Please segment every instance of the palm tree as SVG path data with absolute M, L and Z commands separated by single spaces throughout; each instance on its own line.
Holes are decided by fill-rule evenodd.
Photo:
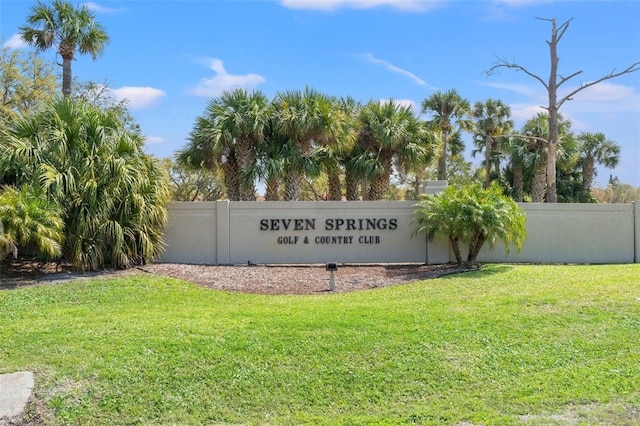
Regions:
M 548 140 L 549 134 L 547 113 L 538 113 L 535 117 L 527 121 L 523 127 L 520 136 L 514 136 L 513 139 L 521 139 L 510 144 L 512 166 L 515 178 L 530 176 L 530 187 L 531 202 L 544 202 L 546 191 Z M 571 123 L 559 116 L 558 124 L 559 138 L 556 155 L 561 166 L 565 166 L 572 161 L 575 150 L 575 143 L 573 135 L 570 131 Z M 524 169 L 522 174 L 519 169 L 522 166 Z M 517 194 L 520 188 L 515 188 Z
M 284 169 L 288 143 L 287 139 L 276 130 L 276 120 L 273 113 L 266 124 L 264 131 L 264 141 L 257 146 L 257 162 L 250 174 L 265 183 L 265 192 L 264 197 L 265 201 L 279 201 L 281 198 L 281 188 L 285 175 Z
M 62 58 L 63 78 L 62 92 L 64 96 L 70 96 L 71 92 L 72 78 L 71 64 L 77 51 L 81 54 L 90 54 L 94 60 L 103 50 L 109 40 L 104 27 L 95 21 L 95 17 L 84 4 L 75 8 L 71 3 L 61 0 L 53 0 L 51 7 L 39 1 L 31 8 L 31 13 L 27 18 L 27 25 L 20 27 L 21 37 L 26 43 L 40 51 L 45 51 L 55 46 Z
M 221 138 L 213 123 L 209 118 L 201 116 L 197 118 L 193 128 L 189 135 L 187 144 L 176 153 L 176 160 L 181 166 L 196 169 L 204 169 L 214 172 L 221 168 L 223 175 L 226 188 L 227 200 L 236 201 L 240 200 L 240 174 L 235 152 L 235 146 L 224 143 L 229 141 Z
M 99 268 L 106 265 L 122 268 L 151 261 L 163 250 L 162 232 L 167 220 L 167 213 L 164 207 L 169 195 L 165 172 L 158 161 L 142 152 L 143 139 L 140 133 L 132 131 L 120 121 L 120 116 L 115 111 L 104 111 L 88 104 L 65 97 L 55 100 L 31 114 L 11 123 L 4 142 L 0 147 L 0 171 L 7 170 L 17 177 L 17 185 L 33 185 L 41 188 L 48 199 L 63 209 L 66 241 L 63 252 L 79 271 Z
M 620 158 L 620 146 L 613 141 L 607 139 L 603 133 L 582 133 L 576 138 L 578 139 L 580 154 L 580 162 L 582 166 L 582 184 L 584 195 L 590 195 L 593 180 L 597 174 L 595 164 L 599 164 L 610 169 L 616 168 Z
M 355 131 L 354 135 L 355 139 L 348 152 L 344 153 L 341 158 L 342 165 L 344 169 L 344 176 L 345 196 L 348 201 L 356 201 L 360 199 L 360 186 L 366 186 L 366 166 L 363 165 L 362 160 L 366 151 L 365 141 L 360 138 L 359 125 L 359 118 L 364 105 L 352 97 L 340 98 L 339 104 L 340 108 L 348 115 L 350 121 L 355 127 Z M 363 196 L 366 188 L 362 188 Z
M 511 173 L 512 196 L 516 202 L 524 202 L 525 182 L 531 180 L 525 178 L 525 166 L 531 162 L 532 152 L 529 145 L 529 140 L 523 135 L 521 136 L 512 136 L 508 138 L 505 147 L 509 159 L 509 163 L 506 169 L 505 174 Z
M 349 201 L 355 201 L 360 200 L 361 192 L 363 198 L 365 194 L 368 169 L 367 171 L 368 160 L 367 141 L 359 134 L 354 145 L 348 154 L 344 157 L 345 169 L 345 185 L 346 199 Z
M 329 133 L 331 138 L 335 138 L 340 140 L 332 140 L 323 146 L 319 147 L 315 150 L 314 157 L 324 171 L 327 177 L 327 200 L 338 201 L 342 199 L 342 176 L 346 169 L 346 160 L 353 150 L 357 134 L 357 119 L 356 115 L 357 111 L 355 101 L 348 98 L 336 99 L 332 98 L 332 102 L 329 106 L 330 110 L 328 113 L 335 115 L 334 119 L 328 121 L 334 124 L 334 129 Z
M 432 155 L 433 139 L 432 135 L 424 124 L 418 119 L 409 106 L 403 106 L 392 100 L 384 102 L 371 101 L 362 109 L 359 118 L 360 126 L 357 145 L 364 151 L 354 163 L 361 172 L 370 182 L 367 200 L 381 200 L 389 185 L 391 175 L 394 169 L 394 162 L 405 170 L 419 165 L 424 167 L 430 160 Z
M 504 242 L 505 250 L 509 252 L 512 243 L 519 252 L 526 237 L 525 215 L 513 200 L 503 194 L 502 188 L 495 183 L 484 189 L 479 183 L 460 188 L 450 186 L 444 191 L 417 204 L 418 208 L 415 213 L 418 226 L 413 234 L 424 233 L 431 239 L 438 235 L 447 237 L 451 244 L 456 260 L 459 265 L 463 263 L 459 245 L 460 241 L 467 241 L 469 246 L 466 266 L 473 266 L 481 249 L 487 242 L 492 248 L 498 240 Z
M 230 91 L 226 91 L 220 96 L 212 99 L 206 108 L 205 115 L 207 119 L 204 123 L 209 123 L 215 128 L 205 130 L 209 133 L 216 135 L 219 139 L 218 143 L 224 146 L 233 147 L 239 173 L 238 179 L 240 186 L 240 200 L 247 201 L 255 201 L 255 175 L 253 171 L 256 165 L 259 146 L 264 140 L 265 131 L 271 115 L 271 108 L 269 100 L 259 91 L 255 91 L 249 94 L 245 89 L 237 89 Z
M 528 148 L 531 154 L 529 158 L 533 171 L 530 188 L 532 200 L 534 202 L 544 202 L 544 198 L 546 191 L 546 172 L 548 145 L 548 130 L 546 118 L 544 114 L 539 113 L 535 118 L 528 121 L 523 128 L 523 133 L 527 136 Z
M 422 112 L 431 114 L 433 124 L 437 125 L 441 132 L 442 143 L 441 152 L 438 162 L 438 180 L 447 180 L 447 167 L 448 145 L 449 137 L 454 130 L 457 123 L 459 129 L 468 130 L 472 127 L 468 118 L 470 111 L 470 105 L 468 100 L 464 99 L 453 89 L 443 93 L 440 90 L 422 101 Z
M 510 132 L 514 126 L 513 121 L 509 119 L 510 115 L 510 107 L 499 100 L 489 98 L 483 102 L 479 101 L 475 103 L 472 110 L 472 114 L 476 121 L 476 133 L 477 139 L 473 139 L 481 146 L 479 152 L 484 148 L 485 154 L 485 186 L 488 187 L 491 180 L 491 171 L 493 155 L 500 144 L 501 136 Z M 494 165 L 497 173 L 499 174 L 499 157 L 495 157 L 497 158 Z
M 285 156 L 285 184 L 284 201 L 294 201 L 300 198 L 304 176 L 309 173 L 314 173 L 313 166 L 309 161 L 315 139 L 319 139 L 322 127 L 316 105 L 322 94 L 307 87 L 304 92 L 298 91 L 291 91 L 279 92 L 274 100 L 275 118 L 275 131 L 287 142 L 283 145 Z
M 285 182 L 284 201 L 290 201 L 299 200 L 301 193 L 304 176 L 317 176 L 321 173 L 320 165 L 312 159 L 316 148 L 327 147 L 336 153 L 346 151 L 354 139 L 350 135 L 350 124 L 348 115 L 338 107 L 335 99 L 307 87 L 304 92 L 296 91 L 287 91 L 278 93 L 274 101 L 275 109 L 275 120 L 276 132 L 287 141 L 285 145 Z

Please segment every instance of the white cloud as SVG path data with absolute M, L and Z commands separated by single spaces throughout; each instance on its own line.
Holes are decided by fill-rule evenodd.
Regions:
M 261 75 L 251 73 L 243 75 L 236 75 L 227 73 L 223 63 L 220 59 L 214 58 L 207 58 L 203 60 L 207 66 L 217 74 L 214 77 L 201 79 L 196 87 L 188 91 L 188 93 L 198 96 L 210 97 L 219 95 L 226 90 L 230 90 L 236 88 L 242 88 L 253 89 L 267 80 Z
M 517 8 L 531 6 L 536 6 L 547 3 L 551 3 L 556 0 L 494 0 L 493 3 L 499 5 L 504 5 L 508 7 Z
M 24 41 L 19 34 L 14 34 L 11 38 L 4 43 L 4 47 L 10 48 L 11 49 L 15 49 L 26 48 L 28 45 Z
M 163 144 L 167 141 L 163 138 L 158 136 L 146 136 L 145 139 L 145 143 L 148 144 L 152 144 L 156 145 L 159 144 Z
M 546 113 L 545 109 L 538 105 L 529 104 L 525 103 L 510 103 L 511 113 L 511 119 L 518 123 L 524 124 L 528 120 L 534 117 L 539 113 Z
M 421 86 L 426 86 L 431 89 L 436 90 L 436 89 L 430 86 L 423 80 L 414 74 L 408 71 L 398 67 L 388 62 L 378 58 L 374 57 L 374 55 L 370 53 L 366 53 L 362 55 L 367 61 L 371 63 L 382 67 L 394 73 L 400 74 L 405 76 L 411 79 L 417 84 Z
M 579 105 L 587 111 L 595 112 L 596 111 L 623 111 L 640 112 L 640 94 L 636 91 L 634 87 L 615 84 L 607 82 L 603 82 L 585 89 L 574 95 L 573 100 L 565 102 L 565 105 L 574 104 Z M 559 94 L 559 97 L 564 96 L 577 88 L 573 88 L 568 88 Z
M 119 100 L 128 100 L 128 106 L 133 109 L 143 109 L 155 105 L 166 93 L 161 90 L 149 87 L 134 87 L 127 86 L 111 90 L 115 97 Z
M 382 103 L 387 103 L 392 100 L 394 103 L 400 105 L 404 107 L 408 107 L 412 109 L 414 113 L 419 113 L 421 108 L 420 107 L 418 103 L 412 100 L 408 99 L 380 99 L 379 102 Z
M 382 6 L 394 7 L 401 10 L 415 12 L 421 12 L 433 9 L 440 6 L 444 2 L 439 0 L 283 0 L 279 3 L 284 7 L 295 9 L 303 9 L 332 11 L 340 8 L 363 9 L 367 9 Z
M 86 7 L 93 12 L 107 14 L 118 13 L 124 11 L 124 9 L 120 8 L 111 8 L 99 5 L 99 4 L 92 2 L 87 2 L 82 4 L 82 5 Z
M 533 96 L 539 91 L 530 86 L 521 84 L 502 83 L 498 83 L 482 82 L 482 85 L 499 89 L 503 89 L 527 96 Z

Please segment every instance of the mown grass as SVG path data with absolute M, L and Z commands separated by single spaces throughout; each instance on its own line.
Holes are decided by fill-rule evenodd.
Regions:
M 113 280 L 92 280 L 0 292 L 0 373 L 27 370 L 36 372 L 36 394 L 56 424 L 93 425 L 158 424 L 318 424 L 322 425 L 473 424 L 635 424 L 640 421 L 640 265 L 560 266 L 488 265 L 479 271 L 406 285 L 358 293 L 314 296 L 259 296 L 211 291 L 178 280 L 139 276 Z

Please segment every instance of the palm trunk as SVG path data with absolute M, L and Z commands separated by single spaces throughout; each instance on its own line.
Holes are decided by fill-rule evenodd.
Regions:
M 64 53 L 60 52 L 63 59 L 62 67 L 63 71 L 62 76 L 62 90 L 63 96 L 67 97 L 71 96 L 72 88 L 71 90 L 72 82 L 72 70 L 71 66 L 73 58 L 73 53 Z M 61 45 L 61 51 L 63 48 Z
M 379 176 L 375 177 L 369 188 L 367 199 L 370 200 L 383 200 L 385 192 L 389 186 L 390 178 L 391 172 L 392 174 L 393 158 L 392 153 L 384 149 L 379 154 L 380 158 L 379 160 L 383 165 L 384 171 Z
M 443 130 L 442 135 L 442 153 L 439 159 L 438 164 L 438 180 L 447 180 L 447 153 L 448 149 L 447 145 L 448 139 L 448 132 Z
M 359 178 L 352 173 L 348 169 L 345 173 L 346 197 L 348 201 L 359 201 L 359 194 L 358 190 L 359 184 Z
M 290 169 L 287 175 L 285 180 L 284 201 L 297 201 L 300 199 L 302 187 L 302 174 L 299 170 L 295 169 Z
M 546 187 L 546 177 L 547 165 L 545 160 L 541 158 L 535 165 L 534 174 L 531 186 L 531 194 L 533 202 L 544 202 L 545 193 Z
M 523 168 L 523 164 L 519 163 L 512 166 L 513 180 L 514 196 L 516 202 L 523 202 L 524 187 Z
M 280 182 L 278 178 L 272 177 L 268 177 L 266 181 L 265 201 L 279 201 L 279 194 Z
M 239 138 L 236 142 L 236 147 L 235 151 L 238 164 L 238 170 L 241 172 L 255 165 L 255 156 L 253 150 L 253 141 L 250 139 Z M 256 191 L 253 176 L 241 177 L 239 177 L 240 182 L 240 199 L 243 201 L 255 201 L 256 197 L 255 196 Z
M 238 170 L 237 163 L 234 157 L 233 153 L 227 157 L 226 161 L 223 165 L 223 169 L 226 187 L 227 187 L 227 197 L 229 201 L 240 201 L 240 185 L 238 177 Z
M 339 201 L 342 199 L 341 187 L 340 169 L 336 167 L 332 167 L 328 172 L 328 200 Z
M 485 182 L 485 187 L 489 187 L 489 186 L 491 180 L 490 176 L 491 166 L 492 140 L 492 138 L 490 134 L 485 135 L 485 167 L 486 171 Z
M 584 159 L 582 169 L 583 191 L 587 197 L 591 192 L 591 188 L 595 172 L 594 159 L 590 156 Z
M 389 175 L 382 175 L 375 178 L 371 184 L 368 191 L 367 200 L 375 201 L 382 200 L 384 197 L 385 192 L 389 185 Z
M 480 251 L 486 240 L 486 236 L 482 233 L 480 233 L 473 238 L 469 246 L 469 250 L 466 263 L 469 266 L 473 266 Z
M 454 253 L 455 258 L 458 265 L 462 265 L 462 257 L 460 252 L 459 243 L 459 239 L 456 237 L 451 237 L 450 240 L 452 250 Z

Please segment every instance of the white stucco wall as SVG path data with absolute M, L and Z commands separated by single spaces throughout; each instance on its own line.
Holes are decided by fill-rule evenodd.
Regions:
M 478 257 L 479 262 L 521 262 L 544 263 L 634 263 L 634 231 L 634 204 L 572 204 L 520 203 L 519 206 L 524 210 L 527 220 L 527 237 L 518 256 L 515 248 L 511 249 L 509 255 L 505 255 L 504 245 L 498 243 L 493 250 L 487 246 L 482 249 Z
M 167 248 L 158 260 L 162 262 L 205 264 L 217 264 L 217 238 L 218 234 L 216 225 L 217 209 L 217 202 L 173 202 L 168 205 L 169 223 L 164 235 L 164 240 Z
M 330 261 L 345 263 L 394 262 L 424 262 L 426 258 L 426 242 L 424 236 L 410 237 L 415 227 L 410 224 L 415 202 L 300 202 L 293 203 L 274 202 L 230 203 L 230 227 L 233 237 L 230 243 L 230 263 L 235 264 L 251 262 L 258 263 L 322 263 Z M 434 257 L 438 253 L 434 247 Z M 442 253 L 446 258 L 446 249 Z
M 408 262 L 445 263 L 453 260 L 447 240 L 438 240 L 427 243 L 423 235 L 412 237 L 414 227 L 411 223 L 415 209 L 415 201 L 391 202 L 220 202 L 173 203 L 169 205 L 170 223 L 165 235 L 167 250 L 157 261 L 205 264 L 245 264 L 249 262 L 258 264 L 315 263 L 335 262 L 344 263 L 404 263 Z M 513 248 L 508 256 L 500 243 L 492 249 L 486 244 L 477 259 L 481 262 L 590 263 L 630 263 L 639 261 L 640 233 L 640 202 L 626 204 L 520 204 L 527 217 L 527 237 L 519 257 Z

